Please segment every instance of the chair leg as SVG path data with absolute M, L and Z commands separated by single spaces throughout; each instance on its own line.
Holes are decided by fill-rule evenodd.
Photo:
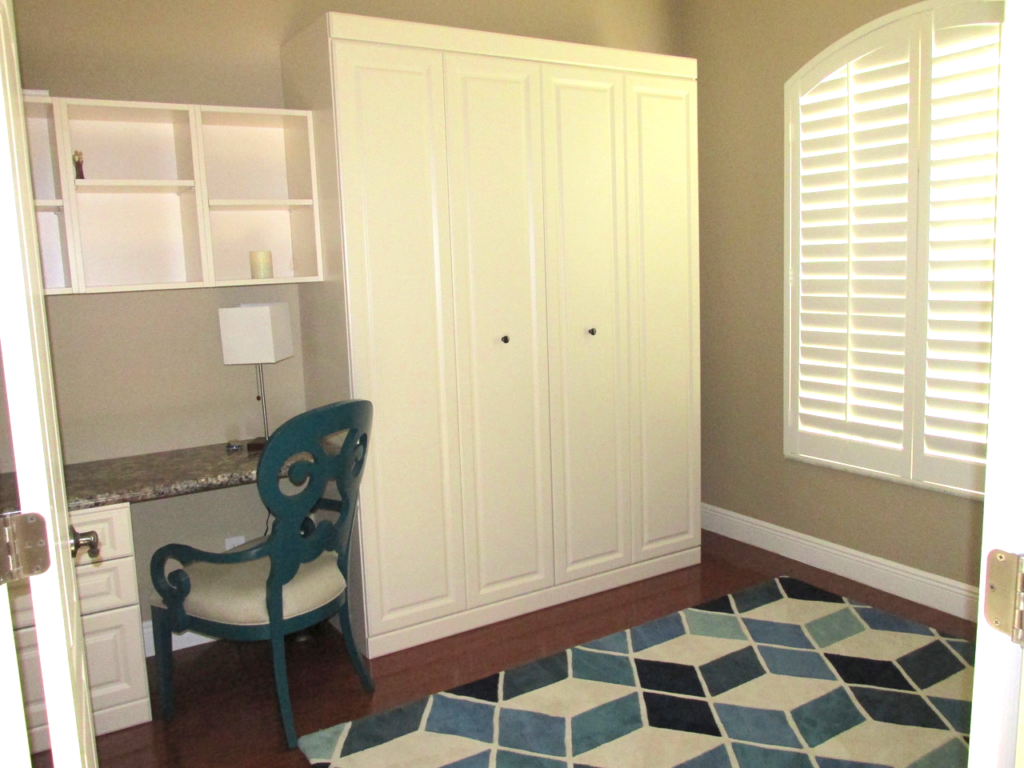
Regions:
M 154 641 L 154 648 L 158 670 L 162 719 L 169 720 L 173 718 L 175 713 L 173 682 L 172 634 L 168 610 L 162 607 L 152 606 L 151 612 Z
M 271 642 L 275 680 L 281 716 L 287 743 L 289 749 L 294 749 L 297 745 L 297 738 L 295 729 L 288 685 L 285 652 L 284 635 L 276 632 L 271 635 Z
M 349 607 L 347 599 L 338 613 L 343 635 L 348 653 L 365 691 L 370 692 L 374 691 L 374 685 L 364 660 L 355 642 L 349 614 Z

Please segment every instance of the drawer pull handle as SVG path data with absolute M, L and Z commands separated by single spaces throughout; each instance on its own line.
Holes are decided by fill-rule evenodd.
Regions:
M 595 336 L 597 332 L 597 331 L 596 327 L 592 327 L 587 331 L 590 335 Z
M 71 553 L 73 558 L 77 557 L 78 553 L 83 546 L 88 547 L 87 553 L 90 558 L 95 558 L 99 556 L 100 552 L 100 541 L 97 531 L 87 531 L 81 534 L 72 526 L 70 527 L 71 537 Z
M 501 341 L 507 345 L 510 341 L 510 337 L 507 335 L 505 335 L 501 337 Z

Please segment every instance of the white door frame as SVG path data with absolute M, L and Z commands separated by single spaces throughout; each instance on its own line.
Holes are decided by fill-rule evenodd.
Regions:
M 0 3 L 0 96 L 5 116 L 0 125 L 0 341 L 21 507 L 46 517 L 51 564 L 47 572 L 33 577 L 31 587 L 53 759 L 56 768 L 91 768 L 98 766 L 76 580 L 68 543 L 69 523 L 54 393 L 23 107 L 11 0 Z M 0 660 L 6 682 L 20 679 L 8 673 L 16 664 L 8 610 L 5 614 Z M 21 752 L 21 730 L 10 723 L 17 751 L 15 764 L 28 764 Z M 5 587 L 0 602 L 8 603 Z
M 989 627 L 984 618 L 984 601 L 987 583 L 984 571 L 987 553 L 995 548 L 1024 554 L 1024 518 L 1021 514 L 1021 441 L 1024 434 L 1024 360 L 1020 351 L 1024 332 L 1024 304 L 1019 295 L 1024 289 L 1024 0 L 1007 0 L 1003 27 L 1000 96 L 1000 135 L 993 354 L 988 456 L 982 538 L 982 568 L 970 748 L 969 768 L 1008 768 L 1016 763 L 1020 703 L 1022 650 L 1006 636 Z M 1017 757 L 1016 766 L 1024 766 L 1024 761 Z

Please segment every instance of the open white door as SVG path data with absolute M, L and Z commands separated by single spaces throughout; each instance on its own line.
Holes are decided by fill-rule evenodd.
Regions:
M 56 768 L 94 767 L 98 765 L 88 685 L 83 635 L 73 565 L 69 548 L 69 520 L 65 494 L 34 211 L 11 0 L 0 0 L 0 99 L 3 103 L 3 119 L 0 123 L 0 339 L 21 507 L 46 517 L 51 563 L 48 572 L 32 577 L 32 593 L 53 759 Z M 18 679 L 6 586 L 0 595 L 0 673 L 4 682 L 3 698 L 12 696 Z M 16 720 L 3 719 L 3 765 L 28 766 L 23 711 Z M 9 739 L 15 750 L 8 754 Z
M 993 352 L 989 439 L 982 544 L 983 570 L 988 553 L 995 549 L 1024 554 L 1024 507 L 1020 496 L 1024 432 L 1024 293 L 1024 0 L 1007 0 L 1003 30 L 1000 94 L 1000 135 Z M 1018 718 L 1020 709 L 1022 648 L 986 624 L 982 604 L 978 619 L 978 638 L 972 712 L 969 768 L 1024 768 L 1024 760 L 1017 758 Z M 983 604 L 987 582 L 983 571 L 981 596 Z

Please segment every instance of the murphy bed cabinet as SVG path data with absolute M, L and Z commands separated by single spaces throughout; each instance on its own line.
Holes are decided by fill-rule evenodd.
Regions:
M 361 490 L 360 575 L 368 654 L 376 656 L 699 562 L 699 373 L 696 124 L 696 64 L 694 60 L 330 13 L 284 46 L 283 57 L 287 106 L 313 110 L 326 261 L 345 265 L 302 293 L 303 311 L 320 323 L 332 316 L 347 339 L 342 365 L 307 355 L 310 366 L 349 371 L 352 396 L 374 401 L 375 423 L 368 468 Z
M 27 93 L 24 99 L 44 283 L 47 294 L 100 292 L 312 281 L 321 279 L 321 262 L 310 114 L 300 111 L 74 99 Z M 274 277 L 253 279 L 249 268 L 249 251 L 271 250 Z

